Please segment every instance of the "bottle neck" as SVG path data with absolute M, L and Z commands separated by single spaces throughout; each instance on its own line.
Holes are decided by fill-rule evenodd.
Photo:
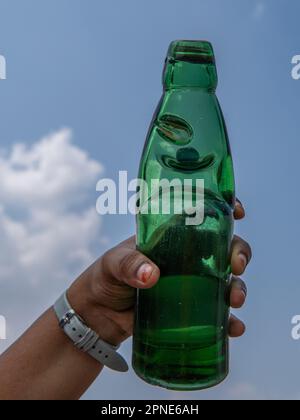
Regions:
M 210 91 L 215 91 L 217 86 L 218 80 L 213 50 L 210 43 L 203 41 L 179 41 L 171 43 L 166 60 L 163 75 L 163 81 L 164 89 L 199 88 Z

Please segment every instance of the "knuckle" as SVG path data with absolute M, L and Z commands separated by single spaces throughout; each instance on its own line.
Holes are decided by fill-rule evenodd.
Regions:
M 246 295 L 247 296 L 248 291 L 246 283 L 240 278 L 235 276 L 233 276 L 231 282 L 230 286 L 230 290 L 237 289 L 242 290 Z
M 236 235 L 235 235 L 232 242 L 232 246 L 238 253 L 241 251 L 245 254 L 248 260 L 248 263 L 252 258 L 252 250 L 250 245 L 247 241 Z
M 252 258 L 252 251 L 251 247 L 247 241 L 243 240 L 242 241 L 242 247 L 247 257 L 248 261 L 248 264 Z
M 101 263 L 103 268 L 105 272 L 107 271 L 107 267 L 109 259 L 109 255 L 110 251 L 108 251 L 104 253 L 101 258 Z
M 247 286 L 245 282 L 241 279 L 240 280 L 240 287 L 245 290 L 247 290 Z
M 121 260 L 119 264 L 119 269 L 120 277 L 124 277 L 125 278 L 131 275 L 137 267 L 143 263 L 143 258 L 138 251 L 134 251 L 125 255 Z
M 237 235 L 235 234 L 233 237 L 233 241 L 232 239 L 233 244 L 240 242 L 241 238 Z
M 113 255 L 113 250 L 108 250 L 110 251 L 105 252 L 101 258 L 101 262 L 102 266 L 104 272 L 107 273 L 109 272 L 109 263 Z
M 246 297 L 247 297 L 248 291 L 248 289 L 246 283 L 242 280 L 240 279 L 239 285 L 240 289 L 244 292 Z

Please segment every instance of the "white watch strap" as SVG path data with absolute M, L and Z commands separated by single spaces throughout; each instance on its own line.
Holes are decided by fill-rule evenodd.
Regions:
M 53 307 L 59 322 L 59 325 L 78 349 L 87 353 L 102 364 L 114 370 L 121 372 L 128 372 L 128 367 L 127 363 L 117 351 L 118 347 L 115 347 L 101 340 L 96 332 L 90 329 L 73 309 L 68 301 L 66 291 L 57 301 Z

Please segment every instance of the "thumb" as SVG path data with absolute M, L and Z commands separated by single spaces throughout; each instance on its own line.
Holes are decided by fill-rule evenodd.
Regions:
M 127 246 L 125 242 L 109 251 L 104 255 L 102 263 L 103 265 L 103 273 L 134 288 L 146 289 L 151 288 L 156 284 L 160 276 L 160 270 L 152 261 L 140 252 Z

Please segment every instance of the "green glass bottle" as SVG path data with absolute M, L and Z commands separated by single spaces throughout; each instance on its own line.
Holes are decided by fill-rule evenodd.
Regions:
M 224 118 L 216 96 L 217 76 L 213 49 L 210 43 L 205 41 L 177 41 L 170 44 L 163 75 L 164 93 L 153 118 L 146 142 L 141 162 L 139 176 L 148 187 L 141 185 L 139 203 L 140 212 L 137 216 L 137 247 L 160 267 L 162 277 L 154 288 L 137 292 L 133 347 L 133 366 L 136 373 L 148 383 L 176 390 L 194 390 L 208 388 L 221 382 L 228 375 L 228 327 L 229 309 L 226 295 L 230 276 L 230 250 L 233 231 L 233 215 L 235 196 L 233 165 Z M 169 215 L 161 210 L 164 192 L 162 187 L 157 191 L 150 187 L 153 179 L 188 182 L 193 182 L 190 192 L 194 203 L 199 203 L 197 181 L 202 180 L 204 187 L 203 215 L 200 224 L 187 224 L 187 213 L 178 214 L 174 209 L 182 197 L 174 187 L 169 194 L 171 203 Z M 161 204 L 159 211 L 151 211 L 150 201 Z

